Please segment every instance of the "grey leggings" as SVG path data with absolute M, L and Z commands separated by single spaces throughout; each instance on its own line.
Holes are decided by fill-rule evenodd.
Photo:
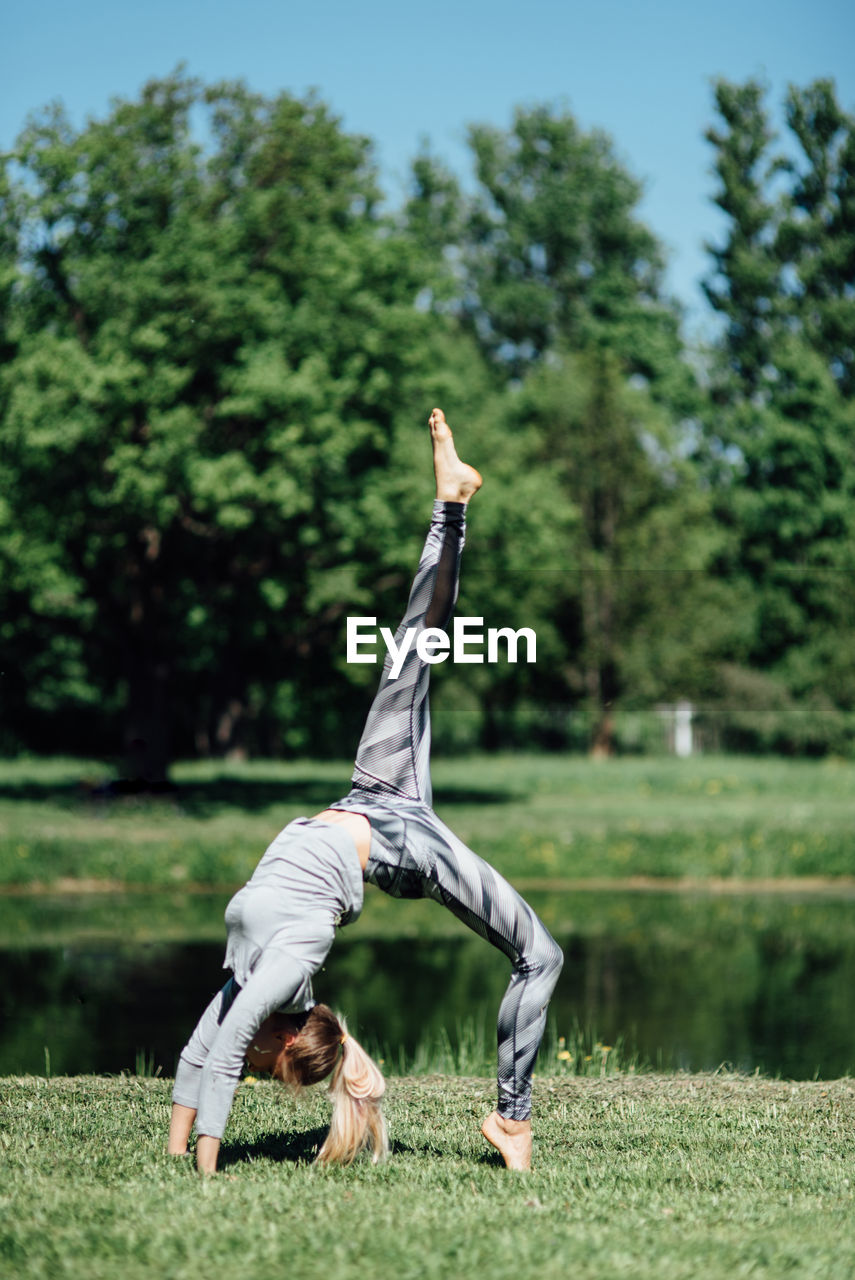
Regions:
M 413 641 L 397 679 L 390 678 L 391 660 L 388 656 L 358 749 L 351 793 L 331 807 L 363 813 L 372 825 L 371 848 L 365 878 L 395 897 L 430 897 L 447 907 L 470 928 L 502 951 L 512 962 L 512 975 L 498 1015 L 498 1111 L 505 1117 L 522 1121 L 531 1114 L 531 1076 L 544 1029 L 547 1006 L 563 964 L 563 954 L 536 914 L 503 877 L 461 842 L 433 813 L 429 767 L 430 733 L 428 697 L 430 665 L 419 658 Z M 395 638 L 398 645 L 407 628 L 445 627 L 457 598 L 460 559 L 465 537 L 465 505 L 437 501 L 406 611 Z

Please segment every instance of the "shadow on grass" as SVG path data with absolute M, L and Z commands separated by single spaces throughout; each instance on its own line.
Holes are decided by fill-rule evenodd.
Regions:
M 230 1165 L 250 1164 L 254 1160 L 269 1160 L 281 1166 L 286 1160 L 293 1165 L 312 1165 L 329 1131 L 329 1125 L 319 1129 L 306 1129 L 306 1133 L 271 1133 L 252 1142 L 229 1142 L 220 1148 L 219 1168 L 224 1169 Z M 430 1153 L 429 1148 L 411 1147 L 405 1142 L 392 1141 L 389 1145 L 389 1157 L 423 1155 Z M 503 1166 L 497 1151 L 493 1153 L 494 1159 L 486 1152 L 479 1164 Z
M 261 810 L 285 803 L 299 803 L 309 813 L 328 807 L 350 791 L 350 777 L 344 776 L 339 787 L 324 779 L 306 778 L 279 782 L 224 779 L 219 781 L 181 785 L 172 795 L 185 812 L 201 812 L 219 806 Z M 486 788 L 446 786 L 434 790 L 434 804 L 494 804 L 509 803 L 518 798 L 512 792 Z
M 301 1132 L 270 1134 L 251 1142 L 230 1142 L 223 1145 L 220 1152 L 219 1163 L 221 1167 L 261 1160 L 276 1162 L 307 1163 L 313 1162 L 329 1130 L 325 1125 Z
M 299 804 L 308 814 L 328 807 L 350 790 L 349 778 L 345 773 L 339 783 L 313 777 L 284 779 L 280 781 L 225 778 L 148 788 L 127 782 L 95 783 L 86 780 L 61 782 L 0 782 L 0 801 L 42 802 L 49 801 L 103 808 L 162 807 L 179 811 L 190 816 L 205 816 L 218 809 L 231 808 L 251 812 L 260 812 L 286 804 Z M 511 791 L 472 787 L 445 786 L 434 790 L 435 806 L 462 804 L 501 804 L 515 802 L 520 797 Z
M 221 1148 L 219 1162 L 221 1168 L 262 1159 L 277 1163 L 289 1162 L 294 1164 L 313 1163 L 329 1131 L 328 1125 L 311 1129 L 301 1133 L 271 1134 L 249 1143 L 229 1142 Z M 415 1148 L 399 1141 L 391 1141 L 390 1146 L 390 1156 L 411 1156 L 417 1153 Z
M 412 1156 L 418 1154 L 423 1154 L 427 1151 L 427 1147 L 417 1147 L 392 1139 L 389 1145 L 389 1153 L 391 1158 L 398 1156 Z

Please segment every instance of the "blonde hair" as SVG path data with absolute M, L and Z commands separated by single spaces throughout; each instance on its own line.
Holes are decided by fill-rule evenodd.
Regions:
M 325 1005 L 314 1005 L 296 1039 L 280 1052 L 273 1072 L 278 1078 L 297 1087 L 312 1084 L 326 1077 L 335 1068 L 329 1090 L 333 1104 L 330 1131 L 316 1158 L 318 1163 L 351 1163 L 361 1150 L 371 1148 L 373 1162 L 377 1163 L 388 1154 L 388 1138 L 381 1100 L 385 1092 L 385 1080 L 377 1065 L 357 1041 L 348 1034 L 344 1020 L 339 1018 Z

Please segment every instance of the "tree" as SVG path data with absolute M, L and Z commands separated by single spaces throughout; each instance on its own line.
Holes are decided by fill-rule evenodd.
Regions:
M 760 85 L 717 85 L 716 100 L 728 130 L 711 129 L 707 136 L 717 149 L 716 169 L 721 183 L 716 200 L 730 218 L 725 245 L 713 251 L 714 272 L 707 286 L 708 297 L 728 322 L 719 344 L 713 387 L 715 408 L 708 420 L 708 444 L 721 487 L 717 502 L 719 521 L 732 535 L 718 571 L 750 585 L 753 599 L 753 634 L 743 660 L 768 675 L 789 696 L 812 700 L 825 718 L 830 708 L 855 711 L 855 675 L 850 640 L 855 614 L 852 571 L 855 540 L 855 449 L 849 388 L 855 339 L 855 311 L 850 297 L 855 251 L 851 222 L 852 121 L 838 108 L 830 82 L 820 81 L 805 90 L 790 90 L 786 119 L 802 151 L 803 163 L 770 151 L 773 139 Z
M 632 694 L 627 659 L 657 596 L 636 555 L 654 527 L 669 528 L 668 550 L 685 551 L 692 535 L 679 521 L 697 522 L 702 503 L 692 512 L 690 467 L 678 458 L 682 424 L 697 407 L 697 391 L 682 346 L 679 311 L 663 292 L 664 252 L 636 212 L 642 187 L 617 159 L 612 141 L 601 131 L 584 132 L 569 114 L 543 107 L 517 111 L 509 132 L 479 126 L 469 130 L 480 187 L 468 222 L 468 242 L 462 256 L 468 270 L 464 309 L 500 377 L 520 384 L 517 411 L 536 431 L 541 468 L 550 469 L 576 519 L 563 547 L 564 572 L 554 581 L 550 616 L 561 637 L 564 692 L 588 708 L 594 750 L 603 755 L 612 751 L 616 704 Z M 642 679 L 636 646 L 634 680 L 648 694 L 667 695 L 680 663 L 657 672 L 652 652 L 649 673 Z M 659 618 L 677 626 L 673 600 Z
M 527 378 L 520 392 L 520 416 L 536 431 L 542 460 L 579 516 L 558 553 L 564 571 L 554 590 L 552 616 L 564 641 L 563 673 L 567 688 L 583 703 L 591 720 L 593 753 L 608 756 L 613 750 L 617 705 L 649 706 L 651 701 L 705 693 L 704 668 L 722 641 L 723 623 L 701 630 L 715 611 L 705 575 L 718 546 L 707 497 L 699 488 L 693 465 L 681 455 L 679 427 L 645 388 L 631 385 L 623 375 L 619 359 L 608 351 L 596 350 L 551 361 Z
M 358 584 L 361 558 L 370 556 L 372 489 L 401 421 L 396 391 L 411 386 L 431 320 L 412 305 L 421 284 L 400 236 L 376 214 L 377 185 L 367 140 L 348 136 L 317 99 L 261 98 L 237 84 L 204 88 L 179 73 L 146 86 L 139 102 L 116 102 L 109 117 L 74 131 L 59 107 L 24 128 L 7 174 L 0 238 L 3 255 L 3 340 L 9 357 L 2 376 L 0 438 L 6 480 L 0 547 L 10 573 L 2 590 L 16 622 L 5 627 L 24 674 L 8 706 L 19 726 L 40 699 L 51 714 L 64 702 L 86 723 L 86 708 L 112 716 L 124 707 L 124 744 L 138 774 L 155 781 L 165 774 L 173 733 L 204 746 L 240 744 L 240 722 L 255 709 L 263 720 L 273 687 L 284 679 L 304 721 L 314 705 L 329 720 L 329 695 L 310 694 L 314 664 Z M 207 110 L 212 140 L 205 150 L 191 134 L 191 112 Z
M 723 344 L 729 376 L 748 398 L 763 389 L 767 375 L 771 371 L 774 349 L 782 328 L 783 308 L 780 262 L 775 248 L 779 214 L 768 194 L 768 186 L 783 163 L 768 153 L 774 138 L 766 113 L 763 88 L 753 80 L 739 87 L 720 80 L 715 87 L 715 100 L 725 128 L 710 127 L 705 136 L 716 149 L 715 170 L 720 182 L 714 201 L 729 219 L 729 233 L 723 246 L 706 245 L 714 266 L 703 286 L 708 299 L 726 321 Z
M 604 348 L 618 356 L 626 372 L 642 378 L 668 399 L 686 398 L 691 384 L 680 361 L 679 312 L 662 294 L 664 255 L 655 237 L 636 215 L 642 187 L 617 159 L 611 139 L 601 131 L 584 132 L 570 114 L 539 107 L 516 112 L 510 132 L 479 125 L 469 130 L 479 189 L 469 221 L 466 257 L 468 272 L 466 307 L 476 331 L 487 350 L 507 376 L 519 378 L 550 351 Z
M 855 304 L 850 291 L 855 274 L 855 120 L 838 105 L 832 81 L 820 80 L 803 89 L 792 86 L 787 95 L 785 116 L 792 138 L 784 151 L 770 125 L 765 88 L 754 80 L 738 86 L 719 80 L 714 97 L 724 127 L 710 127 L 705 136 L 716 149 L 715 170 L 720 182 L 714 201 L 729 218 L 724 245 L 708 245 L 714 268 L 704 286 L 709 302 L 726 319 L 725 346 L 731 370 L 742 394 L 774 396 L 774 368 L 777 343 L 786 334 L 799 334 L 808 346 L 822 354 L 842 393 L 851 395 L 855 365 Z
M 804 89 L 792 86 L 786 100 L 787 123 L 800 144 L 803 160 L 787 164 L 791 185 L 778 234 L 777 251 L 781 263 L 792 268 L 795 281 L 790 316 L 797 322 L 811 348 L 822 354 L 843 396 L 850 397 L 855 393 L 855 203 L 855 118 L 839 106 L 832 81 L 818 80 Z
M 850 708 L 855 707 L 855 672 L 845 640 L 855 619 L 851 586 L 855 569 L 855 414 L 842 401 L 821 357 L 792 337 L 781 342 L 776 355 L 776 385 L 774 403 L 739 414 L 745 429 L 732 437 L 742 456 L 729 504 L 739 536 L 738 563 L 756 586 L 757 628 L 749 656 L 751 664 L 778 674 L 788 689 L 803 696 L 825 686 L 835 671 L 831 686 Z M 844 647 L 833 665 L 806 663 L 807 653 L 825 650 Z
M 475 125 L 469 134 L 478 185 L 474 197 L 465 198 L 451 176 L 431 156 L 420 157 L 408 211 L 409 225 L 428 239 L 437 258 L 444 251 L 445 271 L 434 290 L 434 307 L 458 314 L 474 334 L 490 363 L 498 392 L 497 419 L 523 439 L 527 462 L 519 467 L 539 478 L 544 491 L 535 502 L 551 522 L 551 545 L 535 560 L 541 597 L 525 596 L 540 622 L 550 677 L 540 672 L 530 686 L 543 705 L 585 705 L 592 727 L 592 744 L 601 753 L 612 750 L 615 704 L 635 687 L 640 696 L 668 696 L 676 679 L 685 693 L 698 683 L 686 678 L 687 640 L 682 636 L 669 658 L 657 638 L 679 623 L 673 599 L 666 604 L 650 646 L 650 669 L 633 637 L 644 632 L 656 595 L 634 556 L 655 527 L 668 535 L 656 550 L 681 555 L 691 543 L 705 505 L 698 492 L 692 498 L 692 468 L 680 456 L 682 428 L 698 405 L 697 387 L 683 354 L 678 309 L 664 296 L 662 248 L 636 215 L 642 188 L 617 159 L 611 140 L 600 131 L 584 132 L 571 115 L 545 106 L 516 112 L 510 131 Z M 509 719 L 511 690 L 494 678 L 483 696 L 496 718 Z M 686 571 L 691 578 L 706 560 L 695 545 Z

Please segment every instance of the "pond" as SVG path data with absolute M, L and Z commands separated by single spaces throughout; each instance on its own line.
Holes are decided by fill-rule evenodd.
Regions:
M 834 1078 L 855 1071 L 855 911 L 851 899 L 614 892 L 528 895 L 563 948 L 567 959 L 549 1012 L 555 1035 L 582 1026 L 610 1045 L 620 1039 L 653 1067 L 711 1070 L 723 1065 L 790 1078 Z M 222 981 L 224 894 L 140 894 L 3 899 L 0 915 L 0 1074 L 150 1071 L 172 1075 L 178 1053 L 204 1005 Z M 447 1031 L 452 1039 L 467 1018 L 484 1026 L 488 1045 L 509 971 L 508 960 L 431 903 L 399 903 L 371 891 L 361 921 L 340 936 L 315 984 L 316 996 L 343 1010 L 359 1036 L 393 1054 Z

